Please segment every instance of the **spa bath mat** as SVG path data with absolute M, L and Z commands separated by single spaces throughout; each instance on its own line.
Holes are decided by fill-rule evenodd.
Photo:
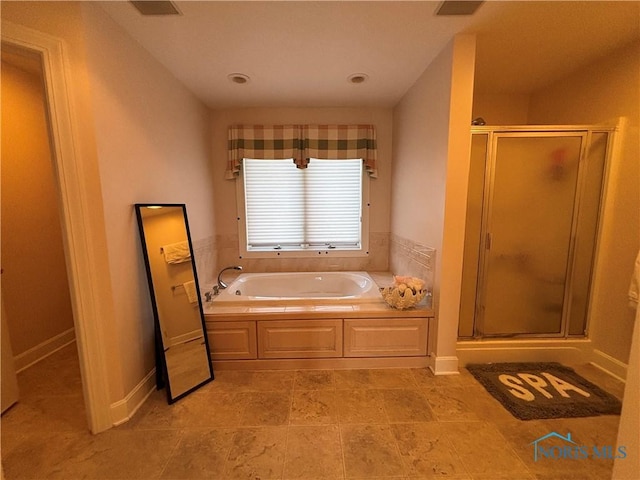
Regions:
M 485 388 L 496 399 L 517 418 L 523 420 L 594 416 L 620 413 L 621 407 L 620 401 L 600 388 L 580 376 L 572 369 L 557 363 L 497 363 L 493 364 L 473 364 L 466 367 L 470 372 Z

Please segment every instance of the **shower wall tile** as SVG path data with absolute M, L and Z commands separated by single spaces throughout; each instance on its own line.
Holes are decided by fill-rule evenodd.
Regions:
M 386 232 L 370 232 L 369 256 L 363 257 L 285 258 L 239 258 L 238 235 L 216 235 L 217 257 L 217 263 L 220 267 L 232 265 L 241 265 L 245 271 L 258 273 L 263 272 L 310 271 L 387 271 L 389 267 L 389 240 L 390 234 Z

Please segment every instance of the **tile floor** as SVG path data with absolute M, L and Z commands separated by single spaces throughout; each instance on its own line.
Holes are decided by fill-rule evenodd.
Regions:
M 571 432 L 573 439 L 582 444 L 604 445 L 615 444 L 619 417 L 613 416 L 521 422 L 510 415 L 464 369 L 460 376 L 435 377 L 425 369 L 303 371 L 216 372 L 216 380 L 172 406 L 167 405 L 164 391 L 154 392 L 130 422 L 95 436 L 87 432 L 75 346 L 70 346 L 19 375 L 22 400 L 2 417 L 2 460 L 6 479 L 255 479 L 431 479 L 435 478 L 472 479 L 610 479 L 613 463 L 608 460 L 556 460 L 534 461 L 531 441 L 551 431 Z M 624 387 L 588 365 L 575 370 L 620 398 Z

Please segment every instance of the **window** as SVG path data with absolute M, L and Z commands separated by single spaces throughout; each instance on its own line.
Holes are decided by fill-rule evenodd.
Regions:
M 306 169 L 297 168 L 292 159 L 280 160 L 245 159 L 242 163 L 242 174 L 238 180 L 238 215 L 241 255 L 257 257 L 327 255 L 351 256 L 368 254 L 368 176 L 364 171 L 362 159 L 330 160 L 311 159 Z

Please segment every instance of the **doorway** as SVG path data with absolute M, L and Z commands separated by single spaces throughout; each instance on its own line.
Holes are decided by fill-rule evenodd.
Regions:
M 80 366 L 83 394 L 89 428 L 93 434 L 113 427 L 108 384 L 109 375 L 103 344 L 104 336 L 108 323 L 100 308 L 96 265 L 101 251 L 89 230 L 90 219 L 89 194 L 79 155 L 80 150 L 77 138 L 78 126 L 70 96 L 74 89 L 70 82 L 71 74 L 66 46 L 61 40 L 46 34 L 2 20 L 2 44 L 34 53 L 40 57 L 47 102 L 47 108 L 59 209 L 62 222 L 63 240 L 73 312 L 75 335 Z
M 14 364 L 23 379 L 30 375 L 25 372 L 35 363 L 49 361 L 50 355 L 67 346 L 75 365 L 74 370 L 79 370 L 75 344 L 74 322 L 64 248 L 62 227 L 52 153 L 41 58 L 34 52 L 2 43 L 2 50 L 2 183 L 2 271 L 3 321 L 9 327 L 2 333 L 11 339 Z M 30 382 L 29 388 L 21 385 L 23 398 L 26 390 L 47 394 L 56 383 L 65 380 L 53 371 L 53 378 L 45 385 L 41 382 Z M 83 408 L 77 410 L 82 419 Z
M 463 282 L 459 330 L 460 338 L 567 337 L 585 336 L 588 328 L 588 311 L 592 272 L 607 159 L 612 129 L 562 127 L 550 129 L 517 127 L 497 130 L 486 127 L 473 130 L 463 274 Z

